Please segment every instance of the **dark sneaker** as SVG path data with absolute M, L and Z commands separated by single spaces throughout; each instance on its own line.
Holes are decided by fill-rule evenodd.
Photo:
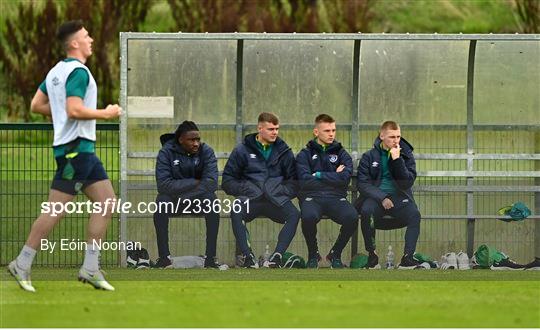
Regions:
M 220 265 L 217 261 L 215 257 L 206 257 L 204 263 L 204 268 L 213 268 L 217 269 L 221 266 Z
M 345 267 L 342 262 L 340 258 L 341 257 L 336 257 L 331 251 L 326 257 L 326 259 L 329 263 L 330 261 L 330 268 L 335 269 L 340 269 Z
M 374 252 L 370 252 L 368 258 L 368 264 L 367 262 L 366 268 L 371 269 L 381 269 L 381 267 L 379 263 L 379 258 L 377 254 L 373 251 Z
M 137 264 L 139 259 L 139 250 L 132 250 L 127 252 L 127 267 L 130 268 L 137 268 Z
M 525 266 L 523 265 L 518 264 L 507 258 L 508 259 L 504 259 L 499 262 L 495 262 L 490 268 L 492 270 L 521 270 L 525 269 Z
M 150 268 L 150 258 L 147 250 L 143 248 L 141 251 L 140 251 L 138 260 L 136 266 L 137 269 L 143 269 Z
M 535 260 L 530 263 L 526 265 L 525 264 L 525 269 L 528 270 L 540 270 L 540 258 L 535 258 Z
M 264 262 L 263 267 L 268 268 L 281 268 L 282 260 L 282 256 L 280 253 L 276 252 L 274 252 L 274 253 L 269 260 Z
M 255 261 L 255 257 L 252 253 L 244 257 L 244 259 L 243 263 L 239 266 L 242 268 L 252 268 L 257 269 L 259 268 L 259 264 Z
M 157 268 L 164 269 L 172 268 L 172 262 L 169 256 L 165 257 L 162 257 L 157 259 L 155 265 L 154 263 L 153 268 Z
M 406 255 L 408 254 L 404 255 L 403 256 L 399 265 L 398 264 L 398 269 L 421 269 L 425 268 L 421 265 L 421 263 L 414 259 L 412 255 Z
M 318 253 L 315 257 L 311 258 L 309 258 L 306 264 L 306 268 L 311 269 L 318 269 L 319 267 L 319 261 L 322 259 L 320 255 Z

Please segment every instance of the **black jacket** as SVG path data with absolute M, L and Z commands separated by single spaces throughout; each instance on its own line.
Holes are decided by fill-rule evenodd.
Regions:
M 390 195 L 379 189 L 382 177 L 381 164 L 381 149 L 380 145 L 382 141 L 377 137 L 374 142 L 373 148 L 363 154 L 358 167 L 357 174 L 357 189 L 360 195 L 359 199 L 356 205 L 358 208 L 364 200 L 368 198 L 374 199 L 380 202 Z M 399 158 L 395 160 L 389 159 L 389 170 L 396 187 L 397 193 L 414 201 L 413 194 L 411 189 L 415 181 L 417 175 L 416 170 L 416 165 L 413 153 L 414 148 L 402 137 L 400 141 L 401 154 Z
M 316 141 L 312 140 L 307 143 L 306 147 L 299 152 L 296 158 L 296 164 L 297 174 L 300 186 L 299 193 L 300 198 L 309 197 L 335 197 L 342 198 L 347 196 L 347 191 L 353 171 L 353 163 L 351 157 L 338 141 L 334 141 L 324 152 L 321 147 Z M 336 170 L 341 165 L 345 166 L 343 171 L 338 173 Z M 312 175 L 316 172 L 320 172 L 322 177 L 318 178 Z
M 243 143 L 237 145 L 230 155 L 223 171 L 222 184 L 223 190 L 228 194 L 236 197 L 242 199 L 248 198 L 254 200 L 263 197 L 279 207 L 289 201 L 296 196 L 296 175 L 294 155 L 290 148 L 283 140 L 278 137 L 274 143 L 268 160 L 265 160 L 262 154 L 256 144 L 256 133 L 245 136 Z
M 174 134 L 165 134 L 160 137 L 162 148 L 159 152 L 157 157 L 155 174 L 156 178 L 158 192 L 161 194 L 188 199 L 214 192 L 217 190 L 218 176 L 217 161 L 213 149 L 206 144 L 202 143 L 197 154 L 188 155 L 177 141 Z M 196 180 L 201 180 L 198 184 Z

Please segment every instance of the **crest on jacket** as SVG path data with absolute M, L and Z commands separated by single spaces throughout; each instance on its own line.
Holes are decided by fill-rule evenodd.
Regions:
M 338 159 L 338 155 L 334 154 L 330 154 L 329 157 L 329 159 L 331 163 L 335 163 Z

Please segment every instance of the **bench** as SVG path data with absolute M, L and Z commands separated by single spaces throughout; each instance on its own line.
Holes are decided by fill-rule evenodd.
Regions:
M 466 213 L 458 214 L 422 214 L 422 219 L 429 219 L 433 220 L 444 219 L 467 220 L 467 254 L 472 255 L 474 247 L 474 227 L 476 219 L 507 219 L 511 217 L 494 214 L 474 214 L 474 196 L 479 193 L 518 192 L 535 193 L 535 204 L 530 208 L 538 211 L 540 207 L 540 171 L 490 171 L 472 170 L 472 160 L 540 160 L 540 154 L 415 154 L 416 162 L 424 160 L 467 160 L 467 170 L 439 170 L 417 171 L 417 182 L 413 187 L 414 193 L 466 193 Z M 512 178 L 535 178 L 535 185 L 517 185 L 513 186 L 490 184 L 475 185 L 475 178 L 493 178 L 497 179 Z M 457 178 L 466 180 L 466 184 L 448 185 L 418 184 L 418 178 Z M 126 191 L 137 190 L 156 190 L 155 183 L 131 183 L 127 182 Z M 158 154 L 153 152 L 127 152 L 128 159 L 155 159 Z M 126 175 L 131 176 L 154 177 L 154 168 L 141 170 L 128 170 Z M 356 254 L 358 250 L 358 235 L 354 235 L 351 241 L 351 254 Z M 353 203 L 357 195 L 355 180 L 354 175 L 350 189 Z M 215 154 L 218 159 L 228 159 L 230 152 L 220 152 Z M 353 163 L 356 169 L 360 156 L 357 152 L 352 152 Z M 540 215 L 533 214 L 528 219 L 540 219 Z M 129 217 L 148 217 L 143 214 L 134 214 Z M 221 214 L 226 218 L 229 214 Z M 221 170 L 219 176 L 223 175 Z

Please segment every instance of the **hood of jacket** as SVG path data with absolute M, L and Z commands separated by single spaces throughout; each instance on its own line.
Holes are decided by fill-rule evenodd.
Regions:
M 277 137 L 275 141 L 272 146 L 273 150 L 270 159 L 274 159 L 277 156 L 291 149 L 280 137 Z M 256 139 L 257 133 L 252 133 L 245 136 L 243 143 L 246 147 L 252 151 L 262 155 L 262 154 L 257 145 Z
M 164 149 L 170 150 L 184 155 L 189 155 L 178 142 L 176 138 L 175 133 L 167 133 L 160 136 L 160 141 Z M 197 153 L 198 154 L 200 154 L 205 144 L 203 143 L 202 142 Z
M 325 151 L 327 153 L 339 153 L 340 150 L 343 149 L 342 144 L 335 140 L 329 145 L 328 145 Z M 319 151 L 323 151 L 322 147 L 321 145 L 317 143 L 315 139 L 309 141 L 306 145 L 307 148 Z

